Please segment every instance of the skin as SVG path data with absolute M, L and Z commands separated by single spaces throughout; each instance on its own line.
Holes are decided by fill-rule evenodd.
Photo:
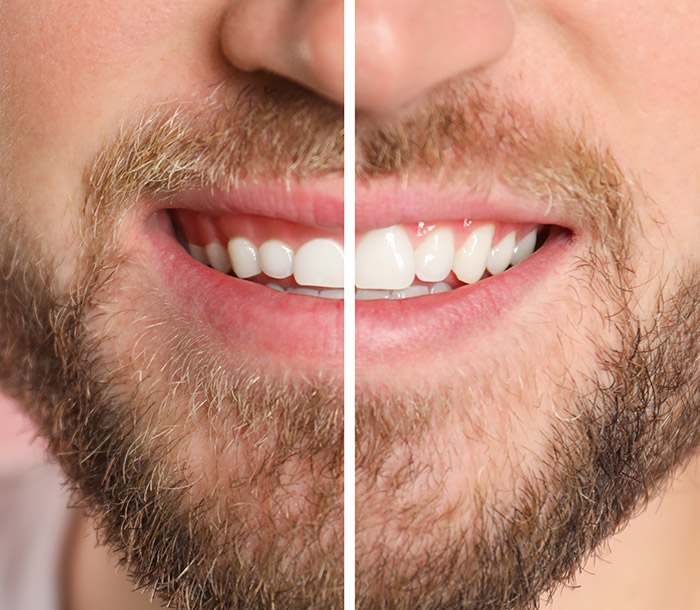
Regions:
M 670 297 L 679 286 L 679 274 L 699 262 L 695 242 L 700 216 L 697 140 L 700 136 L 700 43 L 697 39 L 700 13 L 690 0 L 667 6 L 630 2 L 526 1 L 476 0 L 434 3 L 417 0 L 357 0 L 357 107 L 359 127 L 391 125 L 419 111 L 444 84 L 477 78 L 490 83 L 498 100 L 510 99 L 529 109 L 537 119 L 571 122 L 611 151 L 626 175 L 639 178 L 646 196 L 636 193 L 635 207 L 641 230 L 634 233 L 636 287 L 635 316 L 648 321 L 658 292 Z M 121 122 L 167 100 L 204 102 L 213 86 L 226 79 L 234 93 L 250 82 L 249 70 L 268 70 L 336 104 L 342 100 L 342 3 L 326 0 L 274 2 L 270 0 L 106 2 L 75 5 L 46 0 L 32 3 L 4 2 L 0 7 L 0 149 L 3 209 L 21 218 L 58 269 L 53 280 L 57 292 L 67 293 L 75 280 L 79 252 L 77 203 L 82 197 L 84 168 L 99 150 L 102 142 L 115 136 Z M 551 310 L 555 329 L 543 339 L 546 347 L 563 337 L 564 351 L 553 364 L 574 370 L 598 370 L 593 347 L 570 336 L 573 323 L 565 306 Z M 426 387 L 440 385 L 444 368 L 470 360 L 466 353 L 450 353 L 443 359 L 401 361 L 406 376 L 381 389 L 386 395 L 410 388 L 416 378 Z M 532 397 L 512 409 L 525 424 L 518 439 L 527 440 L 539 431 L 540 420 L 531 417 Z M 481 352 L 497 359 L 514 330 L 505 323 L 492 336 Z M 458 457 L 458 483 L 473 479 L 475 449 L 467 447 Z M 368 355 L 358 352 L 359 391 L 374 384 Z M 465 447 L 460 428 L 451 434 L 435 431 L 439 446 Z M 391 514 L 395 507 L 392 494 L 380 489 L 378 515 Z M 527 355 L 514 355 L 513 369 L 532 370 Z M 540 396 L 552 396 L 551 378 L 537 379 Z M 410 491 L 409 502 L 421 507 L 423 491 L 419 484 Z M 567 293 L 564 285 L 546 289 L 552 302 Z M 600 331 L 592 317 L 586 317 L 582 335 Z M 577 252 L 585 257 L 591 236 L 582 234 Z M 584 300 L 604 308 L 595 295 L 583 294 Z M 357 555 L 363 557 L 368 547 L 361 536 Z M 567 609 L 566 594 L 554 602 Z M 360 527 L 383 527 L 370 519 Z M 490 380 L 478 378 L 475 385 L 486 387 Z M 112 328 L 114 337 L 129 326 Z M 604 585 L 600 599 L 610 599 Z M 487 427 L 501 424 L 487 418 Z M 642 529 L 641 539 L 653 538 Z M 652 588 L 653 578 L 641 584 Z
M 536 135 L 543 125 L 555 125 L 564 141 L 574 133 L 610 152 L 628 182 L 636 185 L 624 217 L 636 220 L 637 226 L 623 239 L 631 249 L 629 261 L 632 272 L 630 314 L 644 330 L 650 326 L 659 296 L 668 300 L 685 281 L 696 285 L 698 257 L 695 244 L 700 214 L 697 138 L 700 132 L 698 43 L 690 33 L 700 14 L 691 2 L 667 8 L 635 2 L 485 2 L 435 3 L 357 1 L 357 118 L 360 132 L 371 144 L 373 130 L 393 126 L 418 139 L 426 132 L 410 131 L 409 122 L 465 84 L 486 85 L 495 103 L 526 109 Z M 361 595 L 373 596 L 371 581 L 380 565 L 390 575 L 382 581 L 389 593 L 373 592 L 397 607 L 422 607 L 386 583 L 397 577 L 406 592 L 413 578 L 427 582 L 440 568 L 436 558 L 451 533 L 468 544 L 477 524 L 471 515 L 482 507 L 469 494 L 475 488 L 495 503 L 489 493 L 499 489 L 502 512 L 518 502 L 511 491 L 522 472 L 554 466 L 542 451 L 551 419 L 560 420 L 562 430 L 590 408 L 573 406 L 567 388 L 586 393 L 590 379 L 605 374 L 597 347 L 617 349 L 625 342 L 600 321 L 608 318 L 614 297 L 577 280 L 577 265 L 570 259 L 560 263 L 558 279 L 540 283 L 516 311 L 494 313 L 499 321 L 486 331 L 455 326 L 456 346 L 434 334 L 421 350 L 398 339 L 383 353 L 380 342 L 361 344 L 371 325 L 357 327 L 358 416 L 373 407 L 394 425 L 404 425 L 408 409 L 391 412 L 392 399 L 408 391 L 426 397 L 427 432 L 407 426 L 378 449 L 372 442 L 371 423 L 361 440 L 360 458 L 376 450 L 387 459 L 381 467 L 362 461 L 358 477 L 358 551 Z M 639 564 L 618 549 L 638 544 L 646 549 L 695 527 L 691 509 L 676 521 L 651 509 L 646 526 L 634 524 L 614 547 L 613 564 L 607 579 L 581 578 L 590 595 L 568 590 L 554 598 L 552 607 L 644 607 L 646 591 L 682 608 L 697 594 L 684 571 L 682 543 L 672 547 L 669 556 L 677 559 L 641 579 Z M 374 194 L 397 189 L 396 206 L 400 206 L 401 192 L 431 184 L 431 197 L 450 186 L 444 176 L 427 173 L 418 161 L 398 176 L 368 163 L 358 184 L 358 212 L 362 217 Z M 574 233 L 573 260 L 592 261 L 595 230 L 579 227 Z M 694 458 L 695 443 L 681 463 L 664 465 L 662 480 Z M 446 401 L 428 396 L 434 388 L 452 389 Z M 678 587 L 669 587 L 666 570 L 678 575 Z M 600 572 L 603 564 L 591 559 L 586 569 Z M 461 575 L 469 572 L 469 558 L 456 568 Z M 686 381 L 691 388 L 695 374 L 688 370 Z M 530 193 L 525 200 L 535 208 L 537 200 Z M 428 561 L 420 558 L 424 548 L 431 549 Z M 691 508 L 695 499 L 679 493 Z M 635 583 L 621 591 L 614 584 Z M 617 530 L 635 513 L 631 509 Z

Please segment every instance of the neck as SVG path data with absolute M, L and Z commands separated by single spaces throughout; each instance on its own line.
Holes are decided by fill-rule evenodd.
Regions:
M 75 522 L 68 543 L 65 580 L 65 601 L 63 607 L 67 610 L 93 610 L 97 608 L 104 610 L 156 610 L 166 608 L 147 593 L 134 590 L 134 584 L 128 579 L 125 568 L 117 566 L 117 559 L 106 547 L 98 545 L 95 530 L 91 522 L 80 512 L 76 511 Z
M 686 469 L 675 478 L 662 498 L 655 500 L 618 535 L 610 541 L 609 547 L 598 560 L 590 560 L 576 579 L 573 588 L 565 588 L 554 596 L 551 602 L 542 606 L 543 610 L 588 610 L 592 608 L 661 608 L 668 610 L 683 610 L 700 607 L 700 581 L 696 578 L 700 568 L 700 546 L 697 541 L 700 530 L 700 458 L 695 458 Z

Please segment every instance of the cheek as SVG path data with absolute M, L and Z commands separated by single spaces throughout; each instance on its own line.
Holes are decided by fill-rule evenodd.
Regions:
M 90 122 L 95 113 L 100 111 L 100 100 L 109 103 L 109 98 L 118 96 L 113 83 L 133 80 L 148 59 L 147 51 L 162 34 L 157 25 L 157 16 L 171 8 L 167 2 L 156 11 L 150 2 L 96 0 L 92 2 L 59 2 L 53 0 L 28 3 L 6 2 L 0 9 L 0 34 L 4 41 L 0 63 L 5 110 L 9 115 L 20 118 L 14 124 L 36 138 L 48 138 L 62 131 L 73 131 Z
M 590 117 L 620 163 L 639 179 L 645 192 L 653 201 L 648 210 L 646 237 L 671 257 L 698 257 L 694 244 L 700 225 L 700 150 L 696 144 L 700 139 L 700 36 L 700 4 L 687 0 L 671 3 L 651 3 L 640 0 L 615 0 L 583 2 L 576 0 L 547 0 L 541 4 L 548 13 L 550 27 L 549 38 L 562 41 L 558 52 L 566 54 L 571 74 L 564 82 L 580 79 L 583 84 L 578 90 L 585 116 Z

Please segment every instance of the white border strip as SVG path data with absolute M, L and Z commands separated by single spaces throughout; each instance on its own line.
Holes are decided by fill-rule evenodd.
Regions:
M 354 256 L 355 248 L 355 65 L 355 11 L 354 0 L 344 0 L 344 206 L 344 246 L 345 254 L 344 281 L 344 584 L 344 610 L 354 610 L 355 606 L 355 427 L 355 264 Z

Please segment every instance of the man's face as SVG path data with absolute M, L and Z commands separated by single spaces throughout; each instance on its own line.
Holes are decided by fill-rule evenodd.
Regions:
M 110 544 L 121 550 L 141 583 L 151 585 L 180 607 L 338 607 L 342 588 L 342 301 L 337 298 L 337 279 L 302 264 L 299 283 L 284 268 L 287 254 L 318 238 L 335 254 L 342 243 L 342 41 L 342 2 L 97 2 L 75 4 L 51 1 L 35 3 L 5 2 L 0 9 L 0 139 L 2 214 L 5 386 L 23 398 Z M 253 272 L 243 281 L 197 262 L 184 248 L 219 265 L 234 238 L 249 240 L 266 275 Z M 283 287 L 336 292 L 327 298 L 303 296 L 263 285 L 274 282 Z M 252 264 L 244 255 L 232 262 Z
M 412 299 L 357 302 L 358 590 L 363 605 L 498 607 L 522 606 L 571 572 L 599 541 L 620 526 L 653 485 L 693 448 L 692 376 L 696 346 L 698 160 L 700 43 L 695 38 L 700 14 L 690 2 L 655 8 L 629 2 L 446 2 L 357 0 L 358 243 L 368 230 L 400 224 L 415 248 L 438 230 L 452 231 L 457 251 L 476 229 L 519 240 L 538 228 L 538 251 L 515 267 L 468 285 L 450 274 L 450 291 Z M 342 218 L 341 4 L 329 2 L 210 1 L 204 2 L 2 3 L 1 12 L 0 93 L 4 384 L 25 399 L 112 543 L 123 551 L 140 580 L 183 605 L 214 607 L 222 600 L 281 607 L 337 607 L 341 588 L 342 305 L 338 300 L 281 292 L 259 284 L 277 274 L 273 255 L 266 276 L 227 277 L 218 247 L 239 236 L 257 246 L 282 240 L 296 252 L 314 238 L 337 240 Z M 197 263 L 177 241 L 187 242 L 221 271 Z M 338 290 L 327 276 L 303 288 Z M 398 288 L 386 276 L 369 288 Z M 274 283 L 297 288 L 286 276 Z
M 452 291 L 413 299 L 357 301 L 357 523 L 358 591 L 362 607 L 422 607 L 521 608 L 572 574 L 600 542 L 618 529 L 697 444 L 698 257 L 696 245 L 699 223 L 700 47 L 691 35 L 700 13 L 691 2 L 667 8 L 659 3 L 554 1 L 548 2 L 357 2 L 358 177 L 356 211 L 358 231 L 401 225 L 383 238 L 410 241 L 417 258 L 408 273 L 397 263 L 374 284 L 368 271 L 363 288 L 404 290 L 412 280 L 415 292 L 446 282 Z M 497 264 L 485 272 L 490 248 L 522 238 L 538 228 L 537 252 L 507 270 Z M 443 257 L 438 231 L 454 237 L 454 259 L 462 278 L 434 273 L 425 253 Z M 480 259 L 479 229 L 491 238 Z

